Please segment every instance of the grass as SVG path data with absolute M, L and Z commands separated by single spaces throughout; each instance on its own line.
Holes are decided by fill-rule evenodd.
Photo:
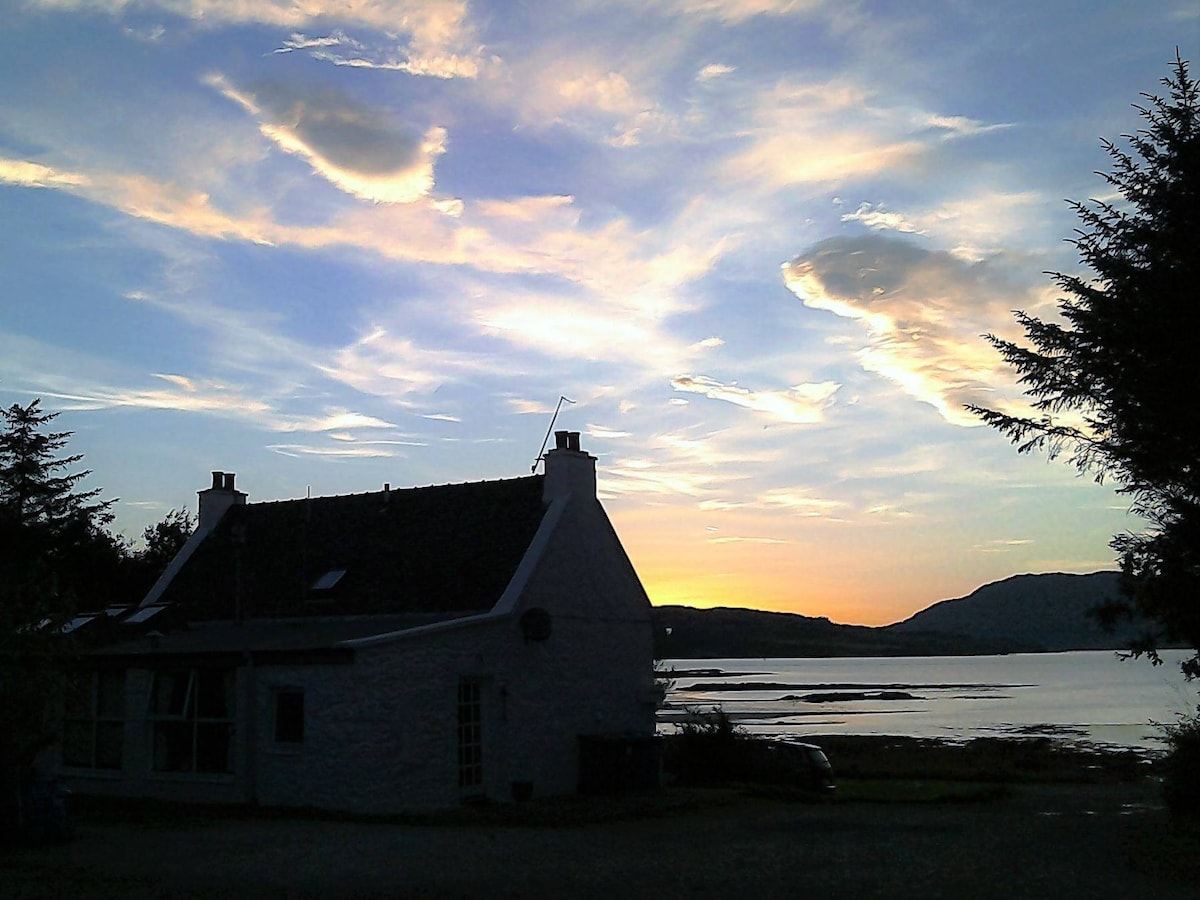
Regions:
M 1010 792 L 1005 784 L 994 782 L 964 781 L 951 781 L 936 779 L 917 779 L 895 778 L 880 779 L 864 778 L 847 778 L 839 781 L 835 799 L 840 802 L 899 803 L 908 804 L 973 803 L 989 802 L 1002 798 Z

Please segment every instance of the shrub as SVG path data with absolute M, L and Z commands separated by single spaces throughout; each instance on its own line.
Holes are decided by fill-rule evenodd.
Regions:
M 1163 798 L 1172 815 L 1200 819 L 1200 708 L 1197 713 L 1189 716 L 1181 716 L 1175 724 L 1162 726 L 1170 750 L 1163 763 Z
M 677 733 L 666 742 L 664 766 L 682 785 L 710 785 L 734 780 L 738 777 L 742 753 L 742 745 L 749 739 L 722 709 L 716 708 L 709 710 L 688 710 L 691 718 L 676 725 Z

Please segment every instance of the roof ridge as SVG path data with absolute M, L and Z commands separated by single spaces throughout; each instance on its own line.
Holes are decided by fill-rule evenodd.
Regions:
M 356 498 L 382 497 L 403 494 L 480 486 L 503 485 L 544 480 L 544 474 L 534 474 L 493 479 L 400 487 L 392 487 L 380 490 L 337 494 L 324 494 L 315 496 L 286 498 L 253 502 L 247 502 L 244 506 L 260 507 L 292 503 L 338 500 Z

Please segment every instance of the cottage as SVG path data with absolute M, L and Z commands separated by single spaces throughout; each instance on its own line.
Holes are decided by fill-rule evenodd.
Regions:
M 63 772 L 78 791 L 208 802 L 251 803 L 373 813 L 455 805 L 470 797 L 498 800 L 652 781 L 654 696 L 650 603 L 596 495 L 595 458 L 580 449 L 578 433 L 558 432 L 542 476 L 251 504 L 231 474 L 215 472 L 211 487 L 200 492 L 198 529 L 144 600 L 114 626 L 129 636 L 94 649 L 91 689 L 68 714 L 63 741 Z

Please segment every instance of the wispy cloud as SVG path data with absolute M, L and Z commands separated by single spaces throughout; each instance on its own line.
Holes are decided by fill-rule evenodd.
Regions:
M 971 548 L 972 551 L 980 553 L 1006 553 L 1010 552 L 1016 548 L 1032 545 L 1034 541 L 1027 539 L 996 539 L 973 545 Z
M 775 538 L 742 536 L 722 536 L 718 537 L 710 537 L 706 538 L 707 543 L 714 544 L 787 544 L 792 542 L 787 540 Z
M 314 59 L 338 66 L 400 72 L 444 79 L 478 77 L 482 61 L 479 52 L 455 52 L 449 47 L 429 47 L 423 53 L 414 47 L 397 46 L 393 43 L 381 46 L 352 38 L 338 29 L 326 36 L 313 37 L 300 33 L 294 34 L 273 53 L 303 52 Z
M 297 458 L 312 457 L 335 459 L 355 459 L 388 458 L 396 456 L 395 452 L 385 447 L 375 446 L 323 447 L 295 444 L 270 444 L 268 449 L 285 456 Z
M 374 0 L 362 3 L 348 3 L 343 0 L 259 0 L 250 3 L 239 0 L 141 0 L 137 5 L 176 17 L 172 25 L 183 23 L 199 30 L 223 28 L 236 25 L 255 24 L 291 29 L 305 29 L 331 20 L 342 23 L 343 29 L 364 28 L 380 35 L 391 35 L 395 46 L 391 50 L 408 74 L 431 75 L 443 78 L 470 74 L 477 42 L 468 16 L 469 8 L 466 0 Z M 29 5 L 72 12 L 83 7 L 118 15 L 130 8 L 130 0 L 28 0 Z M 333 40 L 311 39 L 299 34 L 293 39 L 299 46 L 294 49 L 319 49 L 356 45 L 339 30 Z M 332 63 L 337 61 L 337 50 L 325 49 Z
M 790 513 L 803 517 L 820 518 L 841 518 L 837 514 L 847 511 L 847 505 L 844 501 L 814 497 L 807 493 L 785 488 L 767 490 L 758 496 L 758 502 L 765 507 L 775 507 L 785 509 Z
M 393 336 L 384 327 L 377 327 L 356 341 L 334 352 L 328 362 L 316 365 L 318 369 L 327 376 L 364 393 L 386 398 L 398 405 L 411 405 L 414 394 L 428 394 L 447 381 L 460 379 L 469 373 L 484 371 L 487 361 L 466 352 L 424 348 L 409 338 Z
M 841 218 L 843 222 L 856 221 L 873 230 L 890 230 L 909 233 L 923 233 L 921 229 L 902 215 L 886 211 L 882 204 L 876 206 L 864 201 L 854 212 L 843 214 Z
M 870 89 L 851 77 L 819 83 L 785 79 L 757 96 L 751 120 L 739 129 L 746 148 L 722 162 L 723 174 L 730 179 L 776 185 L 834 185 L 887 172 L 900 178 L 946 139 L 978 135 L 995 130 L 996 126 L 959 117 L 926 112 L 916 113 L 897 97 L 889 97 L 882 88 Z
M 946 253 L 925 250 L 908 243 L 882 237 L 836 238 L 820 243 L 784 267 L 784 282 L 806 306 L 862 323 L 867 341 L 856 354 L 860 366 L 889 380 L 913 398 L 932 405 L 950 424 L 968 426 L 980 423 L 963 408 L 968 403 L 993 407 L 1017 396 L 1013 378 L 991 346 L 979 336 L 988 331 L 1012 331 L 1008 310 L 1029 307 L 1038 301 L 1035 290 L 1011 282 L 1002 268 L 981 264 L 970 265 Z
M 841 215 L 842 222 L 857 222 L 873 230 L 927 235 L 949 248 L 954 255 L 971 262 L 977 262 L 1014 247 L 1037 247 L 1044 240 L 1046 211 L 1050 199 L 1036 191 L 1007 191 L 990 188 L 978 188 L 973 192 L 941 198 L 936 204 L 915 206 L 902 213 L 889 210 L 883 204 L 861 203 L 855 211 Z
M 88 176 L 78 173 L 57 170 L 49 166 L 25 160 L 0 158 L 0 183 L 26 187 L 67 188 L 88 185 Z
M 719 78 L 731 74 L 736 71 L 736 67 L 723 64 L 714 63 L 704 66 L 697 74 L 697 79 L 701 81 L 707 81 Z
M 834 401 L 839 385 L 833 382 L 797 385 L 783 391 L 755 390 L 744 388 L 735 383 L 723 383 L 705 376 L 680 375 L 672 379 L 672 387 L 678 391 L 700 394 L 709 398 L 725 401 L 764 414 L 779 421 L 794 424 L 812 424 L 822 421 L 826 410 Z

